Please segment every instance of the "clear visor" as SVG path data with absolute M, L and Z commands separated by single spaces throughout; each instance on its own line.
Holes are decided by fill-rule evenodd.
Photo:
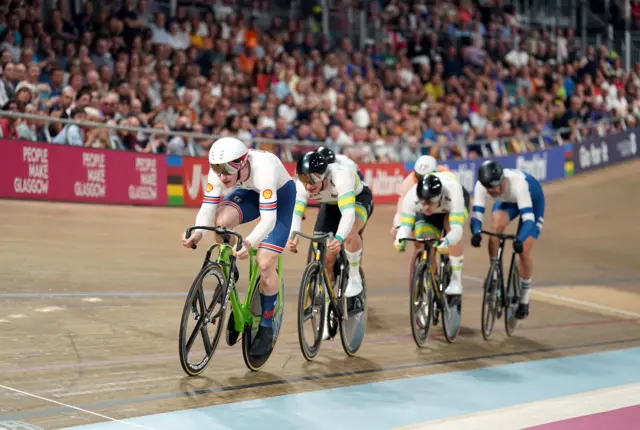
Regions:
M 487 183 L 489 184 L 485 184 L 485 188 L 490 189 L 496 189 L 500 187 L 502 181 L 501 179 L 499 180 L 494 181 Z
M 297 174 L 298 178 L 304 185 L 311 184 L 311 185 L 321 183 L 323 179 L 322 175 L 314 173 L 310 173 L 312 174 Z

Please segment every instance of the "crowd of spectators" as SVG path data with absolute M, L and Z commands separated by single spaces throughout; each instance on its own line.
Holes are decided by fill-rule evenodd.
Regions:
M 558 33 L 522 28 L 516 14 L 500 0 L 393 0 L 371 3 L 370 18 L 377 21 L 380 33 L 356 50 L 349 39 L 331 40 L 309 21 L 272 19 L 262 27 L 269 6 L 267 0 L 255 0 L 251 9 L 240 9 L 233 0 L 213 0 L 203 8 L 178 7 L 175 18 L 153 9 L 147 0 L 123 0 L 121 4 L 85 2 L 78 11 L 73 11 L 68 0 L 58 0 L 56 9 L 43 14 L 41 0 L 0 0 L 0 106 L 5 110 L 39 114 L 44 116 L 174 131 L 191 131 L 217 136 L 234 135 L 261 149 L 273 151 L 284 158 L 295 157 L 304 145 L 292 146 L 287 150 L 269 140 L 283 139 L 326 144 L 360 162 L 413 160 L 422 152 L 441 158 L 479 157 L 488 152 L 519 151 L 536 148 L 541 138 L 553 145 L 558 130 L 565 130 L 563 138 L 572 139 L 579 124 L 616 116 L 632 117 L 640 112 L 640 67 L 629 73 L 622 71 L 620 59 L 605 49 L 590 47 L 583 56 L 572 29 L 558 29 Z M 80 126 L 1 118 L 2 137 L 145 152 L 197 155 L 205 154 L 212 140 Z M 460 148 L 469 142 L 468 152 Z

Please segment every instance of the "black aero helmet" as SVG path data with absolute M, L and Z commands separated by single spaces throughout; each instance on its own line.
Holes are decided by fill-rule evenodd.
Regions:
M 441 196 L 442 190 L 442 184 L 440 180 L 436 175 L 428 174 L 422 178 L 422 180 L 417 183 L 417 195 L 420 200 L 424 201 L 431 202 L 437 199 Z
M 332 150 L 327 147 L 323 146 L 321 146 L 317 148 L 315 152 L 316 152 L 322 156 L 327 162 L 329 164 L 335 163 L 336 159 L 335 154 Z
M 296 174 L 303 184 L 314 183 L 318 183 L 325 179 L 328 165 L 327 160 L 316 151 L 307 153 L 297 161 L 296 170 Z
M 481 184 L 487 189 L 499 187 L 503 178 L 503 169 L 500 164 L 493 160 L 488 160 L 483 162 L 479 169 L 478 174 L 478 179 Z

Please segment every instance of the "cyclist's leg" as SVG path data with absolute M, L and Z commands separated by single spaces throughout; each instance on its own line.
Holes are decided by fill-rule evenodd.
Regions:
M 223 227 L 229 229 L 233 229 L 238 225 L 252 221 L 260 215 L 257 207 L 258 197 L 257 193 L 249 190 L 241 189 L 235 189 L 228 194 L 223 200 L 218 208 L 215 219 L 214 226 Z M 236 282 L 239 277 L 237 266 L 233 274 Z M 234 236 L 230 237 L 230 244 L 235 244 L 236 240 Z M 222 238 L 216 234 L 216 241 L 221 244 Z
M 278 257 L 284 249 L 290 232 L 292 218 L 295 202 L 296 187 L 293 181 L 290 181 L 277 191 L 277 212 L 276 224 L 273 229 L 258 246 L 256 261 L 260 275 L 261 285 L 261 301 L 262 315 L 259 329 L 251 349 L 251 355 L 263 355 L 269 352 L 273 343 L 273 321 L 279 289 L 279 276 L 277 272 Z
M 518 216 L 519 212 L 517 204 L 515 203 L 496 201 L 493 206 L 492 212 L 491 223 L 493 232 L 498 233 L 504 233 L 508 225 L 514 218 Z M 489 237 L 489 254 L 491 258 L 496 258 L 497 256 L 499 244 L 499 239 L 494 237 Z
M 228 194 L 223 200 L 218 208 L 215 219 L 214 225 L 220 227 L 224 227 L 228 229 L 233 229 L 238 225 L 253 221 L 259 216 L 258 205 L 258 194 L 254 191 L 242 189 L 235 189 Z M 217 235 L 216 239 L 220 242 L 221 238 Z M 232 237 L 232 242 L 236 239 Z
M 463 291 L 462 273 L 464 258 L 464 240 L 460 239 L 455 245 L 450 245 L 449 254 L 452 272 L 450 284 L 445 292 L 450 295 L 461 295 Z M 451 213 L 445 216 L 445 229 L 447 232 L 451 229 L 451 225 L 458 225 L 463 231 L 463 237 L 464 235 L 464 223 L 468 217 L 470 206 L 470 198 L 468 193 L 464 187 L 462 187 L 464 196 L 465 206 L 464 213 Z
M 337 205 L 321 204 L 318 216 L 314 229 L 314 233 L 327 233 L 331 232 L 335 234 L 337 230 L 341 217 L 340 211 Z M 332 286 L 335 282 L 334 270 L 333 269 L 337 255 L 327 250 L 325 253 L 325 267 Z M 330 300 L 328 292 L 325 295 L 325 321 L 323 333 L 323 340 L 330 338 L 328 321 L 329 311 L 329 304 Z
M 341 217 L 341 213 L 337 205 L 333 204 L 321 204 L 320 210 L 314 228 L 314 233 L 324 234 L 332 232 L 335 236 Z M 337 255 L 327 250 L 325 253 L 325 267 L 332 283 L 335 281 L 333 268 L 337 257 Z
M 356 216 L 353 227 L 345 239 L 344 245 L 347 258 L 349 262 L 349 279 L 345 294 L 346 297 L 354 297 L 361 293 L 363 289 L 362 280 L 360 274 L 360 261 L 362 253 L 363 241 L 360 233 L 364 228 L 374 209 L 373 196 L 369 188 L 365 187 L 362 191 L 356 198 L 356 206 L 355 208 Z
M 516 312 L 516 318 L 523 319 L 527 317 L 529 313 L 529 302 L 532 282 L 533 266 L 533 249 L 535 244 L 539 237 L 544 221 L 545 201 L 544 196 L 540 189 L 540 195 L 536 196 L 532 196 L 533 209 L 535 220 L 535 225 L 523 243 L 523 253 L 519 256 L 520 264 L 520 273 L 521 291 L 519 307 Z

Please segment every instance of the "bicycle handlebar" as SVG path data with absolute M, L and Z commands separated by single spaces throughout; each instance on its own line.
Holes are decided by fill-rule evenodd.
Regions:
M 400 242 L 406 241 L 422 243 L 434 244 L 435 243 L 440 242 L 440 240 L 435 238 L 402 238 L 404 239 L 399 239 Z
M 296 236 L 300 236 L 309 240 L 317 242 L 325 242 L 330 241 L 334 238 L 334 234 L 332 232 L 326 233 L 318 233 L 310 235 L 305 234 L 299 231 L 292 231 L 290 240 L 295 240 Z M 297 254 L 297 250 L 292 252 Z
M 334 236 L 332 232 L 326 233 L 318 233 L 310 235 L 305 234 L 299 231 L 294 231 L 291 236 L 291 240 L 295 239 L 296 236 L 300 236 L 309 240 L 321 242 L 320 241 L 324 242 L 332 240 Z
M 221 236 L 227 241 L 229 235 L 234 236 L 238 239 L 236 247 L 236 252 L 239 252 L 242 248 L 244 239 L 240 234 L 232 230 L 222 227 L 200 226 L 192 226 L 187 229 L 184 237 L 188 240 L 194 230 L 204 230 L 211 231 Z M 197 245 L 192 243 L 191 249 L 197 249 Z
M 483 230 L 481 230 L 481 233 L 490 236 L 496 237 L 503 240 L 514 240 L 518 237 L 515 235 L 511 235 L 496 233 Z

